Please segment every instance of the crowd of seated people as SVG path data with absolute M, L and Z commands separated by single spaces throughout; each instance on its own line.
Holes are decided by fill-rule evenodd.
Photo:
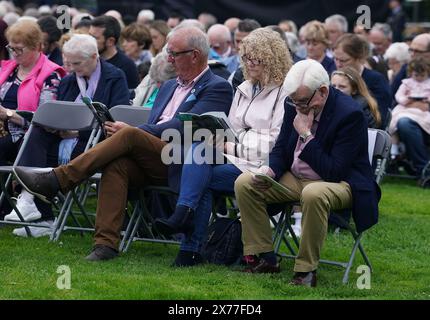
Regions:
M 344 197 L 340 204 L 331 198 L 317 217 L 324 228 L 330 209 L 352 207 L 353 217 L 363 230 L 374 224 L 375 220 L 361 224 L 354 211 L 357 196 L 355 183 L 366 183 L 373 193 L 366 204 L 376 216 L 380 190 L 370 183 L 369 169 L 362 153 L 351 147 L 348 139 L 354 140 L 347 129 L 354 126 L 361 147 L 366 127 L 387 130 L 393 137 L 392 159 L 406 157 L 412 165 L 416 179 L 421 179 L 424 167 L 429 163 L 430 123 L 429 117 L 430 89 L 430 32 L 423 30 L 406 41 L 400 31 L 399 1 L 390 0 L 392 13 L 388 21 L 374 23 L 370 30 L 360 25 L 349 26 L 346 18 L 338 13 L 322 21 L 312 20 L 297 28 L 293 20 L 281 20 L 278 25 L 262 26 L 258 20 L 233 17 L 222 23 L 208 13 L 201 14 L 198 19 L 188 19 L 174 12 L 165 21 L 149 10 L 142 10 L 135 20 L 123 17 L 115 9 L 96 16 L 72 9 L 72 29 L 59 30 L 54 12 L 33 17 L 15 17 L 9 6 L 0 22 L 2 60 L 0 74 L 0 165 L 14 163 L 29 122 L 18 111 L 34 111 L 47 100 L 80 101 L 84 95 L 111 108 L 118 104 L 152 107 L 148 123 L 134 129 L 122 122 L 105 123 L 106 137 L 88 152 L 83 153 L 89 132 L 58 132 L 36 126 L 29 138 L 28 149 L 22 154 L 19 164 L 23 181 L 41 180 L 49 199 L 58 191 L 67 191 L 98 169 L 103 168 L 97 204 L 97 219 L 93 249 L 87 259 L 93 261 L 116 258 L 128 189 L 154 183 L 172 187 L 180 195 L 169 217 L 158 219 L 156 225 L 166 235 L 185 233 L 174 266 L 190 266 L 202 263 L 200 251 L 207 232 L 212 196 L 217 191 L 239 195 L 238 204 L 243 214 L 246 271 L 252 273 L 279 272 L 279 267 L 269 242 L 269 223 L 262 207 L 276 199 L 295 199 L 302 194 L 307 195 L 309 180 L 325 192 L 341 192 Z M 165 165 L 161 158 L 162 150 L 169 144 L 161 139 L 164 130 L 176 129 L 183 134 L 183 124 L 177 117 L 178 113 L 187 111 L 200 114 L 210 111 L 223 111 L 240 137 L 236 142 L 206 141 L 217 155 L 222 154 L 223 163 L 195 162 L 194 153 L 203 143 L 194 140 L 190 149 L 181 149 L 182 158 L 190 161 L 185 165 Z M 306 245 L 296 263 L 294 284 L 314 285 L 319 250 L 323 240 L 309 237 L 315 219 L 308 216 L 309 206 L 302 205 L 302 240 Z M 34 196 L 34 185 L 30 182 L 11 190 L 18 195 L 17 206 L 25 221 L 53 227 L 54 215 L 50 205 Z M 286 184 L 295 184 L 295 195 L 271 193 L 269 186 L 242 171 L 259 163 L 264 173 Z M 1 204 L 0 220 L 19 221 L 18 215 L 5 203 Z M 24 169 L 29 166 L 54 167 L 53 171 L 43 177 Z M 338 134 L 344 134 L 344 139 L 334 146 L 319 139 L 325 129 L 335 143 Z M 29 228 L 33 237 L 49 235 L 51 228 L 39 228 L 35 225 Z M 348 163 L 338 151 L 356 153 L 355 164 Z M 334 124 L 329 125 L 326 115 L 335 109 L 337 114 Z M 29 235 L 23 227 L 12 231 L 19 236 Z M 309 194 L 310 207 L 320 204 Z M 324 185 L 327 181 L 336 182 L 336 187 Z M 306 67 L 315 78 L 307 78 Z M 235 158 L 243 167 L 231 163 Z M 250 203 L 259 208 L 253 213 Z M 322 157 L 318 162 L 312 152 Z M 361 172 L 351 175 L 357 167 Z

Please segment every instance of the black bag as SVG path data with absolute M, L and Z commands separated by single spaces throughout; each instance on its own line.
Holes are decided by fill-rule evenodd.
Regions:
M 202 257 L 210 263 L 221 265 L 230 265 L 239 263 L 243 253 L 243 246 L 241 236 L 241 223 L 239 218 L 234 219 L 228 218 L 217 218 L 208 228 L 208 236 L 202 248 Z

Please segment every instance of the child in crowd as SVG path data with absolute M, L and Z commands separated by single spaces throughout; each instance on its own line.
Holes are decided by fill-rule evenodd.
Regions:
M 408 65 L 407 71 L 409 78 L 404 79 L 395 96 L 398 105 L 392 110 L 392 119 L 389 128 L 389 133 L 392 135 L 393 139 L 391 154 L 394 159 L 399 153 L 399 140 L 396 133 L 399 120 L 406 117 L 415 122 L 428 134 L 430 134 L 430 114 L 429 110 L 430 94 L 430 63 L 423 58 L 414 58 Z

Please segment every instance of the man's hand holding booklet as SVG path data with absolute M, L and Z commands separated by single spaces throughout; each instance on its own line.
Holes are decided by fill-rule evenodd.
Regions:
M 257 190 L 261 191 L 265 191 L 272 187 L 276 190 L 279 191 L 284 192 L 288 189 L 287 188 L 275 180 L 274 181 L 275 174 L 271 168 L 267 166 L 263 166 L 257 169 L 249 170 L 247 171 L 250 172 L 252 176 L 253 185 Z

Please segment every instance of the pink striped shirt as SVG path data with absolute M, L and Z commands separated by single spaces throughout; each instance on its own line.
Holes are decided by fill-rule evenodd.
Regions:
M 294 153 L 294 159 L 291 168 L 291 173 L 295 176 L 300 179 L 307 180 L 322 180 L 322 178 L 305 162 L 299 158 L 299 156 L 305 147 L 310 141 L 314 139 L 314 136 L 318 128 L 318 126 L 323 110 L 322 108 L 321 110 L 314 120 L 311 129 L 312 136 L 307 139 L 305 143 L 302 142 L 298 139 Z
M 171 120 L 175 115 L 177 110 L 189 93 L 192 89 L 195 84 L 203 75 L 209 68 L 208 65 L 200 74 L 189 83 L 183 86 L 181 79 L 177 78 L 178 85 L 175 90 L 172 97 L 166 106 L 164 110 L 157 123 L 160 124 Z

